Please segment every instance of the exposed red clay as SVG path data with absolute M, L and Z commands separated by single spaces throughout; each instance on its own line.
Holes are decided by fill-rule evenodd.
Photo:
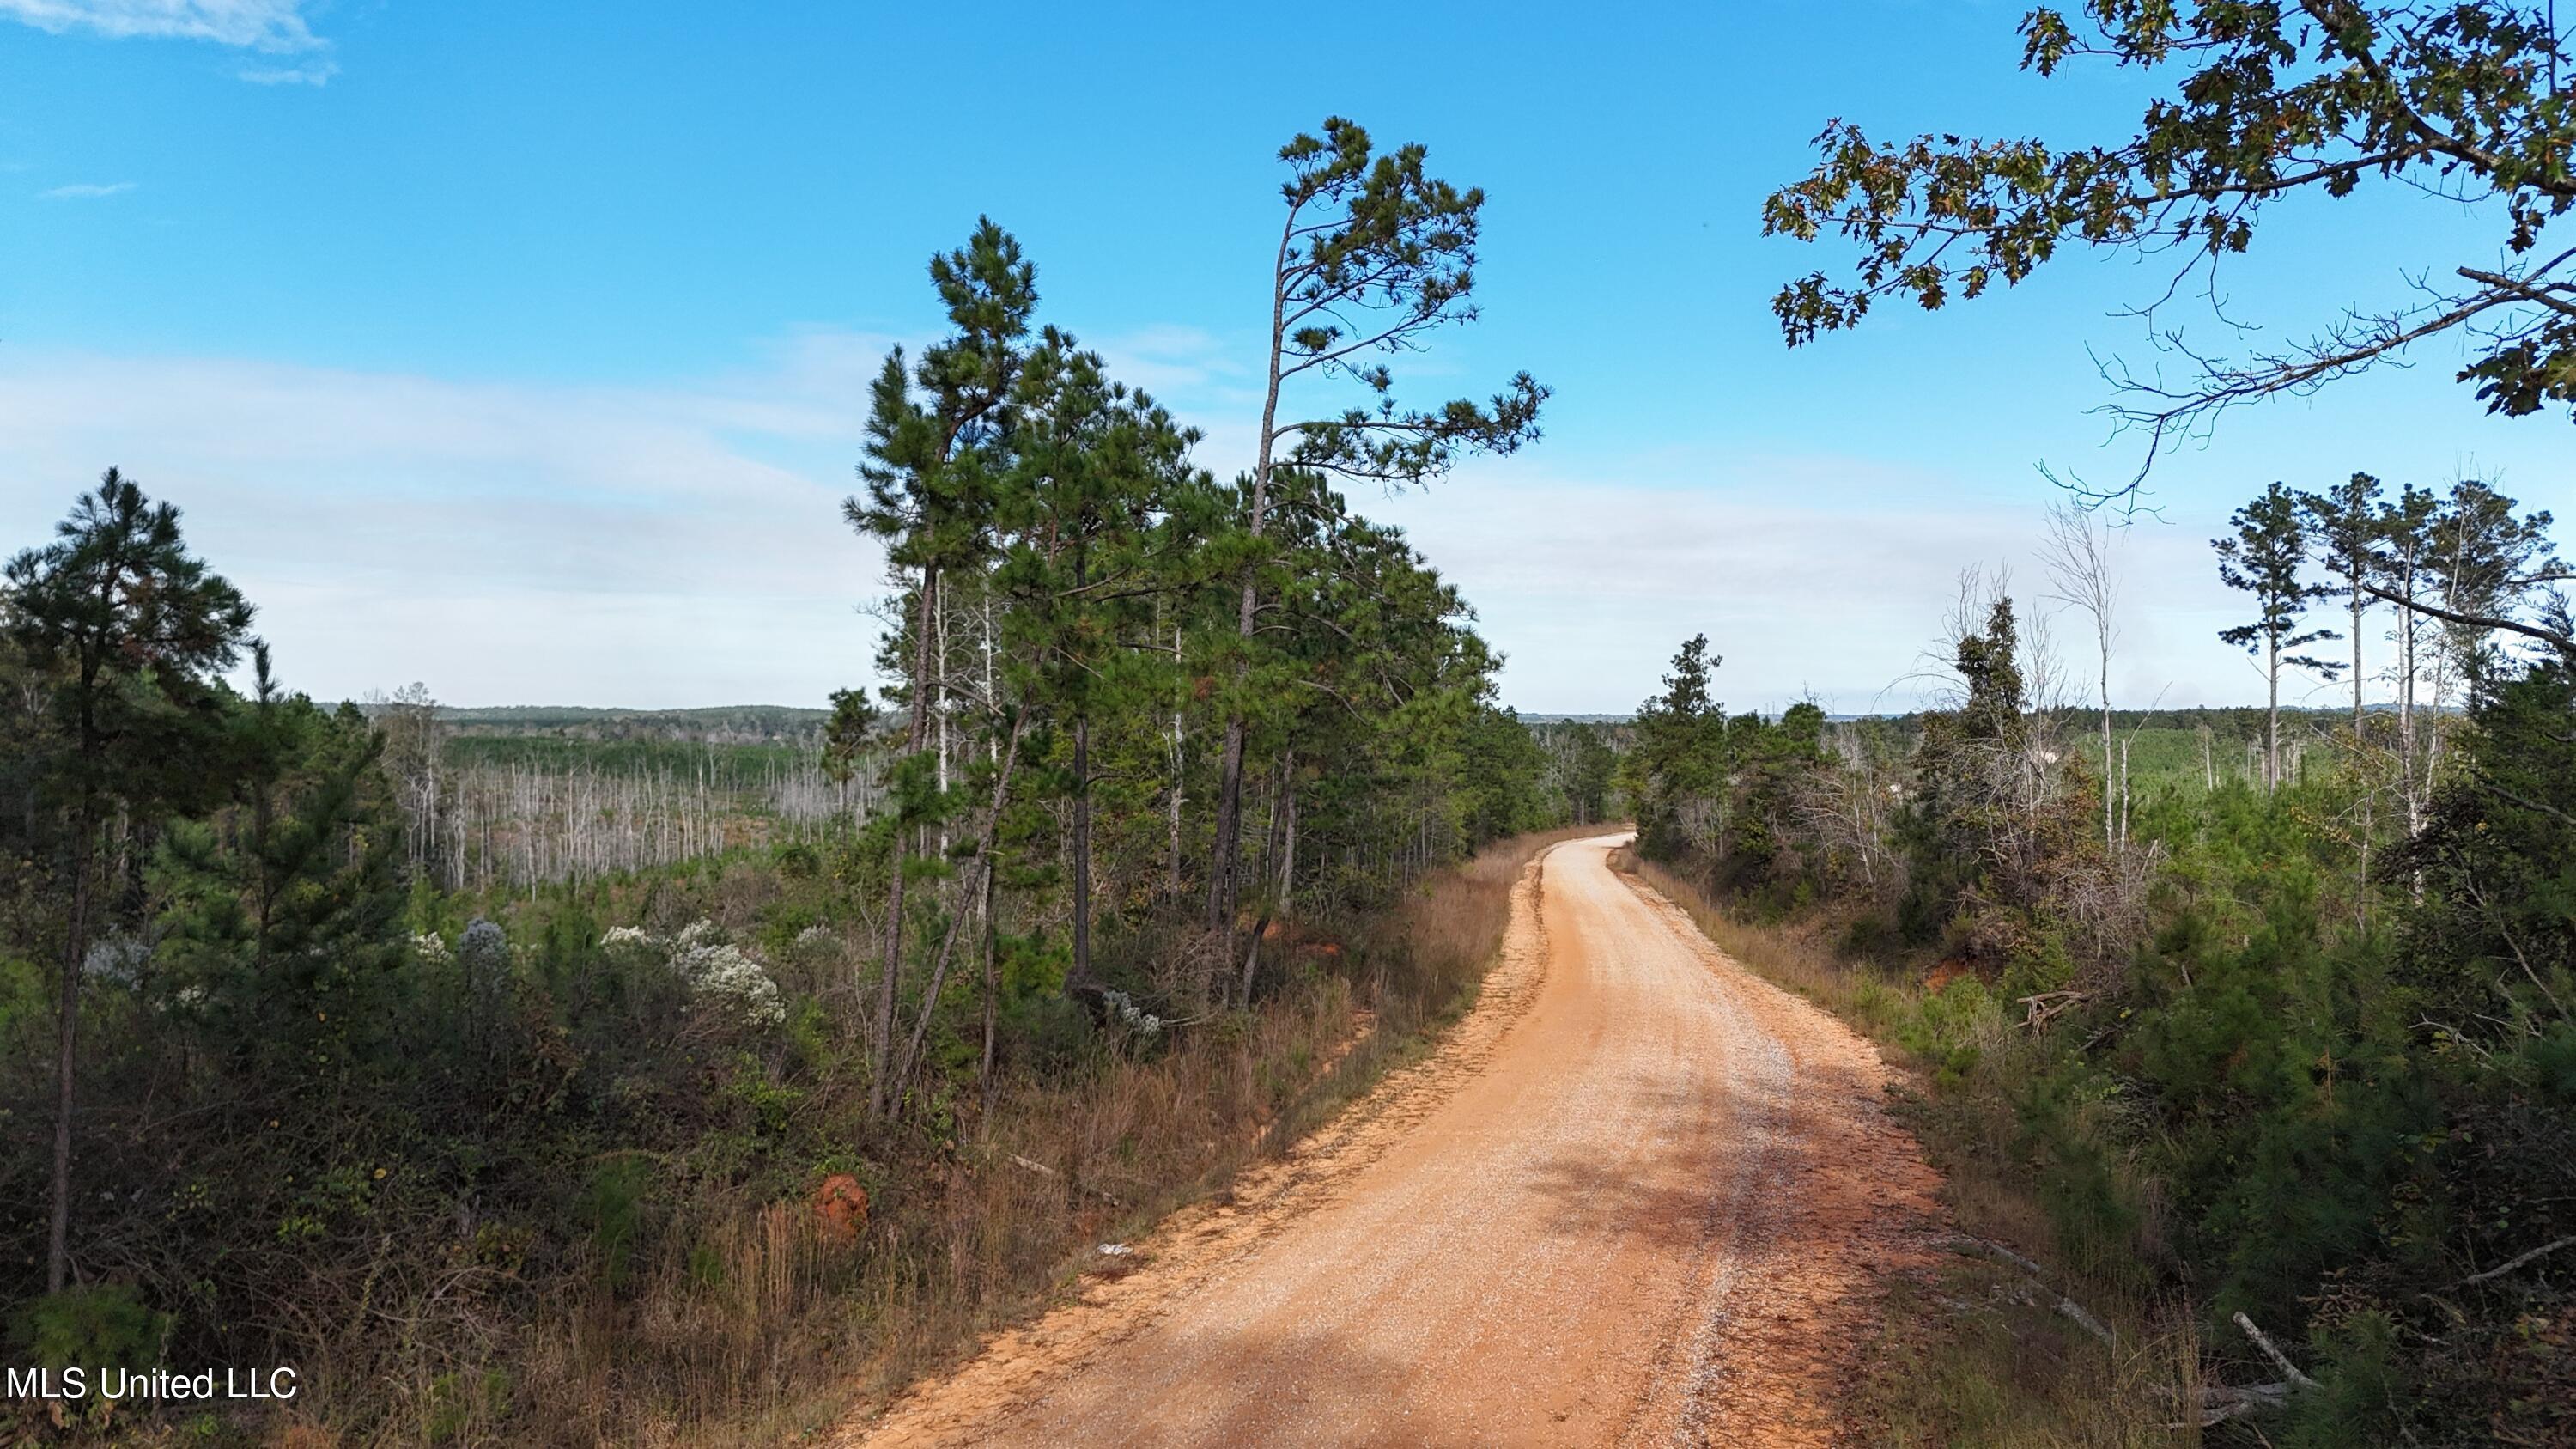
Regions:
M 975 1358 L 842 1433 L 850 1445 L 1620 1444 L 1829 1445 L 1888 1278 L 1932 1261 L 1937 1179 L 1883 1106 L 1889 1072 L 1870 1045 L 1826 1013 L 1757 979 L 1715 950 L 1676 907 L 1606 865 L 1619 836 L 1563 843 L 1540 858 L 1516 892 L 1510 939 L 1477 1007 L 1438 1048 L 1277 1162 L 1250 1169 L 1223 1198 L 1177 1212 L 1073 1302 L 989 1339 Z

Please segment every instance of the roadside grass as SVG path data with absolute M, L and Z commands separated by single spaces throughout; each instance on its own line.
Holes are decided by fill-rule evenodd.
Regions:
M 1287 987 L 1260 1007 L 1203 1025 L 1152 1057 L 1113 1056 L 1055 1085 L 1015 1078 L 984 1115 L 963 1110 L 948 1150 L 900 1164 L 909 1179 L 885 1195 L 857 1245 L 832 1244 L 802 1203 L 718 1217 L 702 1231 L 662 1233 L 663 1247 L 625 1288 L 565 1302 L 529 1328 L 513 1418 L 484 1417 L 470 1402 L 416 1436 L 426 1442 L 776 1444 L 821 1439 L 852 1414 L 967 1356 L 984 1333 L 1042 1311 L 1101 1266 L 1097 1243 L 1141 1237 L 1169 1211 L 1218 1191 L 1258 1156 L 1280 1151 L 1365 1093 L 1390 1070 L 1421 1055 L 1470 1008 L 1507 931 L 1513 883 L 1548 843 L 1600 832 L 1592 827 L 1514 838 L 1433 877 L 1385 913 L 1336 926 L 1331 954 L 1298 956 Z M 425 1397 L 454 1404 L 454 1388 Z
M 1727 913 L 1699 885 L 1624 848 L 1611 861 L 1680 906 L 1720 950 L 1758 975 L 1831 1011 L 1875 1041 L 1908 1082 L 1899 1113 L 1944 1178 L 1942 1197 L 1953 1227 L 1968 1238 L 2002 1246 L 2046 1268 L 2046 1279 L 1963 1250 L 1930 1281 L 1896 1283 L 1847 1408 L 1863 1443 L 1893 1446 L 1977 1446 L 1981 1449 L 2164 1449 L 2201 1443 L 2202 1430 L 2176 1407 L 2197 1399 L 2197 1352 L 2186 1305 L 2156 1301 L 2124 1243 L 2153 1224 L 2070 1233 L 2044 1200 L 2031 1143 L 2013 1104 L 2031 1074 L 2025 1038 L 2011 1018 L 1971 982 L 1934 993 L 1915 975 L 1844 957 L 1827 922 L 1761 924 Z M 2087 1310 L 2113 1337 L 2106 1346 L 2057 1308 L 2061 1296 Z M 2113 1161 L 2103 1168 L 2127 1190 L 2128 1164 Z

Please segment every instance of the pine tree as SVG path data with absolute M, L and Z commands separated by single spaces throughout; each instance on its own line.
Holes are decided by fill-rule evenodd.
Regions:
M 1032 660 L 1036 700 L 1069 735 L 1070 849 L 1073 891 L 1071 993 L 1097 989 L 1092 959 L 1094 720 L 1145 709 L 1167 692 L 1173 660 L 1154 651 L 1149 637 L 1157 600 L 1193 581 L 1192 553 L 1209 522 L 1210 481 L 1188 461 L 1199 433 L 1181 426 L 1149 397 L 1107 377 L 1100 357 L 1051 327 L 1030 358 L 1023 378 L 1021 455 L 1003 511 L 1007 542 L 995 581 L 1009 599 L 1013 651 Z
M 2366 472 L 2354 472 L 2346 482 L 2328 493 L 2303 493 L 2298 497 L 2321 568 L 2340 583 L 2347 600 L 2351 649 L 2350 672 L 2353 704 L 2353 726 L 2357 740 L 2363 728 L 2365 676 L 2363 654 L 2364 616 L 2372 600 L 2366 586 L 2372 574 L 2384 503 L 2381 481 Z
M 1685 849 L 1711 850 L 1716 842 L 1713 824 L 1723 786 L 1726 764 L 1724 707 L 1712 697 L 1711 683 L 1722 658 L 1711 654 L 1705 634 L 1687 640 L 1676 655 L 1661 694 L 1638 707 L 1635 723 L 1636 744 L 1622 761 L 1622 785 L 1636 805 L 1641 847 L 1650 854 L 1672 854 Z
M 2380 509 L 2374 525 L 2375 544 L 2365 591 L 2398 607 L 2394 632 L 2401 787 L 2406 799 L 2409 836 L 2420 831 L 2430 796 L 2429 771 L 2416 705 L 2425 670 L 2425 641 L 2433 620 L 2419 607 L 2430 584 L 2430 560 L 2434 544 L 2434 525 L 2441 511 L 2439 498 L 2429 490 L 2409 485 Z
M 1008 466 L 1010 400 L 1024 359 L 1022 346 L 1037 299 L 1033 266 L 1023 259 L 1017 242 L 987 218 L 962 248 L 933 257 L 929 272 L 955 330 L 908 371 L 900 347 L 891 352 L 874 383 L 862 476 L 867 494 L 846 500 L 843 515 L 856 530 L 885 540 L 889 563 L 917 577 L 910 617 L 909 723 L 888 779 L 891 803 L 888 898 L 871 1043 L 878 1065 L 871 1091 L 871 1116 L 882 1116 L 891 1102 L 897 983 L 907 954 L 904 911 L 910 834 L 943 817 L 949 805 L 938 785 L 946 759 L 925 759 L 938 664 L 932 652 L 943 574 L 981 567 L 991 550 L 994 479 Z
M 325 1064 L 345 1063 L 356 1046 L 346 1033 L 377 1014 L 358 1010 L 402 954 L 396 921 L 404 897 L 395 866 L 400 825 L 381 758 L 386 742 L 351 706 L 325 713 L 303 695 L 285 696 L 273 677 L 268 645 L 253 641 L 254 692 L 246 706 L 233 709 L 223 747 L 231 798 L 203 818 L 174 822 L 154 867 L 153 896 L 163 903 L 161 956 L 169 989 L 191 993 L 238 1055 L 264 1058 L 309 1083 Z
M 96 923 L 95 845 L 110 810 L 149 820 L 207 788 L 190 746 L 210 733 L 218 714 L 208 676 L 236 660 L 253 611 L 235 590 L 186 551 L 176 507 L 151 501 L 113 467 L 57 527 L 55 543 L 15 555 L 6 569 L 14 641 L 48 687 L 53 709 L 69 742 L 48 792 L 66 811 L 67 916 L 63 933 L 58 1007 L 57 1102 L 47 1266 L 48 1292 L 60 1292 L 68 1281 L 75 1059 L 83 971 Z
M 2265 786 L 2276 791 L 2280 784 L 2279 683 L 2284 664 L 2311 669 L 2331 680 L 2340 666 L 2328 661 L 2285 652 L 2341 636 L 2332 630 L 2297 631 L 2308 603 L 2329 591 L 2302 581 L 2308 538 L 2298 497 L 2278 481 L 2230 518 L 2235 535 L 2213 541 L 2220 577 L 2228 586 L 2252 594 L 2257 613 L 2253 622 L 2221 631 L 2219 638 L 2258 655 L 2263 661 L 2267 683 Z
M 1264 399 L 1252 473 L 1243 482 L 1245 544 L 1236 621 L 1235 695 L 1228 703 L 1220 764 L 1214 849 L 1208 886 L 1207 925 L 1230 938 L 1238 890 L 1247 701 L 1243 696 L 1263 600 L 1265 537 L 1282 464 L 1321 474 L 1407 485 L 1442 475 L 1463 451 L 1510 452 L 1537 436 L 1537 414 L 1548 391 L 1523 372 L 1487 404 L 1463 398 L 1426 411 L 1399 406 L 1386 356 L 1419 348 L 1433 330 L 1476 318 L 1472 295 L 1484 195 L 1426 174 L 1424 148 L 1411 144 L 1381 156 L 1362 127 L 1338 117 L 1327 119 L 1321 136 L 1298 134 L 1279 153 L 1291 176 L 1281 189 L 1286 208 L 1273 265 Z M 1355 384 L 1375 399 L 1371 405 L 1308 413 L 1282 406 L 1286 390 L 1301 379 Z

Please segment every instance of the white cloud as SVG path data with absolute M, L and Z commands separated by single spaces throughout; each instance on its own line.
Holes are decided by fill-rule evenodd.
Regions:
M 534 385 L 218 360 L 0 354 L 0 551 L 37 539 L 108 463 L 186 509 L 191 543 L 253 598 L 288 682 L 329 698 L 420 679 L 457 701 L 617 704 L 820 703 L 830 689 L 869 679 L 878 627 L 857 608 L 883 593 L 882 554 L 838 519 L 861 446 L 866 389 L 893 338 L 813 327 L 777 339 L 737 372 L 666 386 Z M 1435 488 L 1353 503 L 1400 526 L 1477 607 L 1482 632 L 1509 656 L 1502 697 L 1526 710 L 1623 711 L 1651 692 L 1680 639 L 1705 630 L 1724 659 L 1721 694 L 1736 707 L 1776 707 L 1813 691 L 1835 709 L 1904 708 L 1962 567 L 2009 565 L 2025 604 L 2041 594 L 2039 496 L 2005 502 L 1944 470 L 1853 457 L 1660 450 L 1619 457 L 1479 460 Z M 2121 541 L 2128 605 L 2113 685 L 2124 703 L 2178 706 L 2253 697 L 2243 658 L 2214 639 L 2236 610 L 2208 566 L 2205 519 L 2141 524 Z M 1232 467 L 1248 438 L 1239 406 L 1207 403 L 1209 464 Z M 1169 341 L 1121 351 L 1176 361 L 1213 350 Z
M 38 193 L 40 199 L 93 199 L 117 195 L 134 190 L 136 184 L 132 182 L 107 183 L 79 183 L 54 187 Z
M 247 68 L 236 73 L 238 78 L 249 83 L 263 85 L 296 85 L 323 86 L 340 71 L 337 62 L 322 58 L 287 67 Z
M 313 33 L 305 17 L 308 0 L 0 0 L 0 16 L 55 34 L 83 31 L 114 39 L 136 38 L 197 40 L 278 57 L 301 57 L 288 64 L 248 66 L 236 72 L 239 79 L 255 84 L 324 86 L 339 70 L 327 54 L 331 42 Z
M 1735 707 L 1777 708 L 1811 693 L 1838 712 L 1913 707 L 1922 689 L 1915 681 L 1964 567 L 2008 568 L 2025 611 L 2041 605 L 2040 506 L 1982 502 L 1957 478 L 1850 456 L 1724 456 L 1630 461 L 1604 467 L 1610 480 L 1517 462 L 1477 463 L 1431 491 L 1362 503 L 1365 510 L 1397 523 L 1478 609 L 1480 631 L 1509 656 L 1501 690 L 1505 701 L 1538 712 L 1624 711 L 1652 692 L 1681 640 L 1704 631 L 1724 660 L 1719 691 Z M 2213 636 L 2228 605 L 2206 564 L 2206 543 L 2189 531 L 2144 524 L 2120 538 L 2119 564 L 2130 587 L 2115 687 L 2137 705 L 2168 685 L 2167 706 L 2242 697 L 2236 670 Z
M 274 52 L 308 51 L 328 44 L 312 33 L 303 16 L 304 0 L 0 0 L 0 15 L 56 34 L 80 28 L 113 38 L 185 38 Z
M 33 543 L 109 463 L 185 510 L 191 545 L 251 596 L 289 684 L 331 698 L 420 679 L 454 700 L 679 705 L 739 700 L 818 704 L 832 688 L 868 679 L 876 626 L 855 609 L 882 592 L 882 553 L 843 527 L 837 511 L 859 449 L 865 384 L 888 340 L 814 330 L 781 342 L 757 368 L 683 387 L 599 387 L 499 384 L 224 360 L 127 359 L 70 355 L 0 357 L 0 415 L 21 421 L 0 432 L 0 541 Z

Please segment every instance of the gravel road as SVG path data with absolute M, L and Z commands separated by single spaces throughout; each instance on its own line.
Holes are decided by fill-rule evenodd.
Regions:
M 1846 1428 L 1839 1410 L 1888 1277 L 1931 1260 L 1936 1179 L 1883 1106 L 1888 1072 L 1870 1045 L 1818 1008 L 1758 980 L 1716 951 L 1677 908 L 1607 864 L 1617 836 L 1563 843 L 1538 859 L 1516 895 L 1510 941 L 1477 1008 L 1439 1048 L 1280 1161 L 1248 1172 L 1227 1199 L 1181 1211 L 1073 1302 L 993 1339 L 956 1373 L 918 1386 L 843 1442 L 881 1444 L 1828 1444 Z

